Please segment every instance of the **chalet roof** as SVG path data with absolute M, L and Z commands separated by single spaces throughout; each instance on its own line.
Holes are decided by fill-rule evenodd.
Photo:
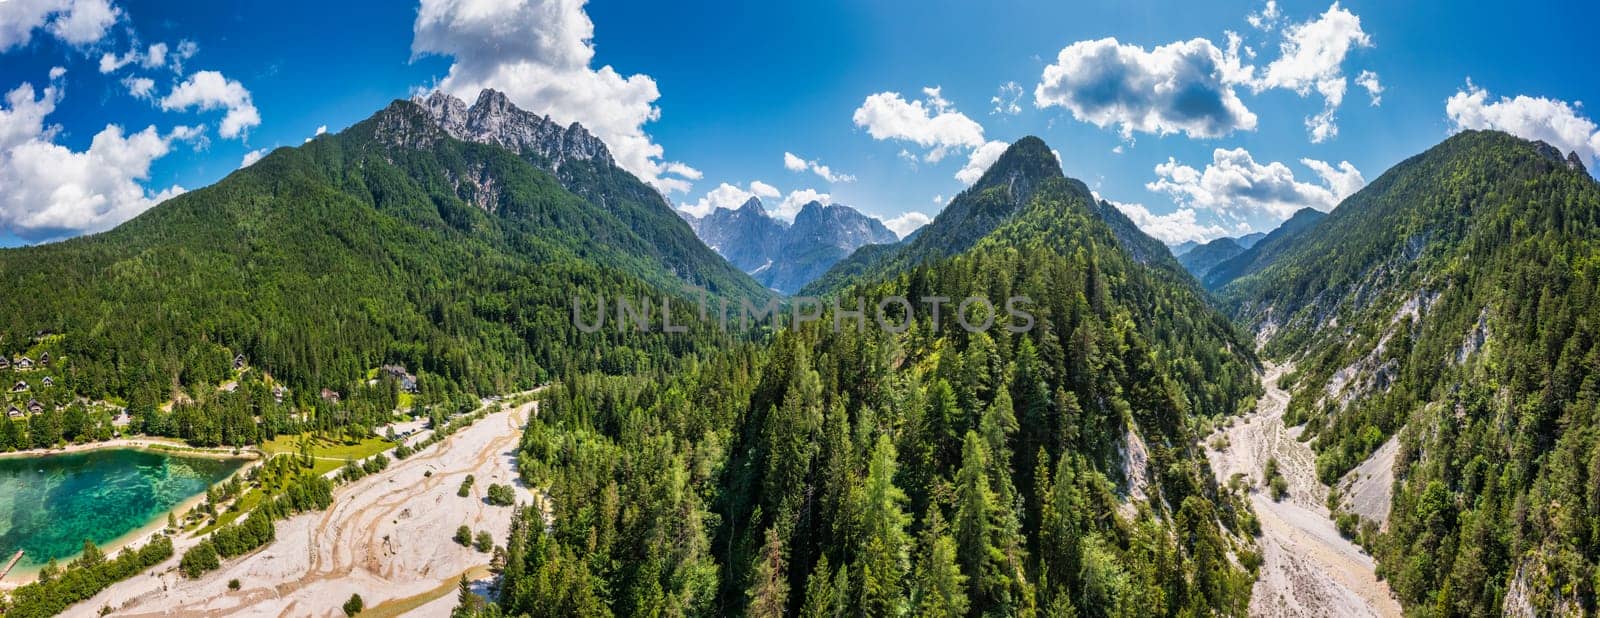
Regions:
M 28 384 L 24 381 L 17 381 L 12 388 L 12 392 L 19 392 L 28 390 Z

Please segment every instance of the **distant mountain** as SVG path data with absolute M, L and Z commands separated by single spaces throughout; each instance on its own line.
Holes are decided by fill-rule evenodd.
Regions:
M 1240 324 L 1257 332 L 1267 355 L 1294 362 L 1286 423 L 1304 426 L 1299 438 L 1315 448 L 1318 475 L 1343 489 L 1336 500 L 1341 526 L 1371 547 L 1379 567 L 1409 615 L 1587 615 L 1598 607 L 1592 578 L 1600 567 L 1600 546 L 1594 542 L 1600 515 L 1600 206 L 1600 186 L 1572 154 L 1498 132 L 1464 131 L 1400 163 L 1348 198 L 1321 221 L 1221 289 L 1218 295 Z
M 1184 268 L 1197 279 L 1203 279 L 1210 270 L 1219 264 L 1244 252 L 1244 248 L 1234 238 L 1223 237 L 1198 246 L 1177 258 Z
M 1188 240 L 1170 247 L 1171 253 L 1176 257 L 1180 257 L 1202 244 L 1198 241 Z
M 686 217 L 697 236 L 736 267 L 747 273 L 769 266 L 770 261 L 785 235 L 787 227 L 784 223 L 767 215 L 759 199 L 752 197 L 738 209 L 717 208 L 702 218 Z
M 876 244 L 892 244 L 898 242 L 897 236 L 879 221 L 845 205 L 825 205 L 815 201 L 805 204 L 791 224 L 773 218 L 764 209 L 758 198 L 751 198 L 738 209 L 715 209 L 703 217 L 684 216 L 701 239 L 736 266 L 769 288 L 787 294 L 795 293 L 859 247 Z
M 1213 266 L 1202 275 L 1196 275 L 1207 289 L 1218 290 L 1238 279 L 1259 272 L 1272 264 L 1280 256 L 1292 248 L 1299 239 L 1326 217 L 1326 213 L 1310 208 L 1302 208 L 1277 228 L 1254 242 L 1251 246 Z
M 1266 237 L 1268 233 L 1260 232 L 1254 232 L 1234 239 L 1236 243 L 1243 249 L 1249 249 L 1255 246 L 1258 242 Z

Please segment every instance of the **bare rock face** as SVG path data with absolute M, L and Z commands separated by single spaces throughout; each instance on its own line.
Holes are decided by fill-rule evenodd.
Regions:
M 563 127 L 551 119 L 517 107 L 501 92 L 485 88 L 470 108 L 461 100 L 437 90 L 426 97 L 417 97 L 412 100 L 427 111 L 447 134 L 461 140 L 500 146 L 524 155 L 534 155 L 547 162 L 553 172 L 569 161 L 584 159 L 611 166 L 613 160 L 606 145 L 577 122 Z

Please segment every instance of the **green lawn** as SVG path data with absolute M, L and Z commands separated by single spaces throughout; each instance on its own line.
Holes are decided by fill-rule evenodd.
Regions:
M 347 460 L 359 461 L 392 448 L 395 444 L 374 436 L 353 444 L 347 444 L 337 440 L 315 439 L 312 446 L 313 465 L 309 472 L 316 475 L 323 475 L 344 466 Z M 230 508 L 219 515 L 214 523 L 207 524 L 196 532 L 196 536 L 205 535 L 220 527 L 236 521 L 240 516 L 252 510 L 270 496 L 276 494 L 282 487 L 259 488 L 251 487 L 244 492 L 236 503 L 240 508 Z M 267 459 L 283 455 L 298 455 L 301 435 L 281 435 L 261 446 Z M 281 482 L 286 483 L 290 480 L 286 478 Z

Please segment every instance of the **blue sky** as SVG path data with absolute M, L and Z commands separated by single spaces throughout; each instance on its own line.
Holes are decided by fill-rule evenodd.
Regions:
M 1594 170 L 1600 137 L 1584 101 L 1600 100 L 1600 83 L 1585 29 L 1600 16 L 1593 3 L 1214 2 L 852 2 L 691 4 L 556 0 L 492 1 L 205 3 L 122 0 L 0 0 L 0 148 L 0 245 L 46 241 L 109 228 L 179 190 L 201 188 L 236 170 L 252 151 L 300 144 L 322 127 L 336 132 L 399 98 L 437 87 L 469 99 L 484 85 L 505 90 L 523 107 L 588 126 L 611 145 L 620 162 L 691 211 L 734 206 L 753 193 L 782 215 L 813 197 L 851 205 L 904 231 L 942 208 L 1005 143 L 1032 133 L 1058 151 L 1067 174 L 1082 179 L 1156 236 L 1171 242 L 1270 229 L 1299 206 L 1327 209 L 1393 164 L 1462 128 L 1499 128 L 1575 151 Z

